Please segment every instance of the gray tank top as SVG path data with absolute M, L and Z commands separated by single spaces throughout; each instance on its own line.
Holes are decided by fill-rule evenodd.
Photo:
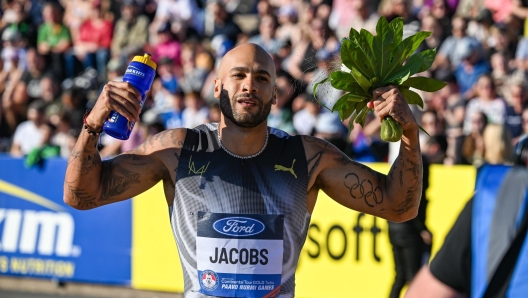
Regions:
M 305 241 L 310 218 L 306 208 L 308 181 L 308 171 L 303 143 L 300 136 L 291 136 L 280 130 L 271 128 L 267 147 L 260 155 L 249 159 L 239 159 L 228 154 L 220 147 L 217 135 L 218 124 L 206 124 L 188 130 L 180 156 L 177 171 L 174 202 L 171 211 L 171 224 L 178 248 L 184 277 L 184 297 L 294 297 L 295 272 L 300 252 Z

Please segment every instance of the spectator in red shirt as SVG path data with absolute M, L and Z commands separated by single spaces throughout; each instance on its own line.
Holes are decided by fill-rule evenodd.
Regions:
M 100 3 L 95 2 L 91 11 L 90 18 L 83 22 L 79 28 L 79 32 L 74 41 L 74 48 L 66 54 L 68 77 L 73 78 L 77 73 L 75 67 L 78 61 L 82 62 L 83 69 L 90 67 L 96 69 L 101 80 L 106 80 L 106 64 L 108 63 L 113 32 L 113 26 L 111 21 L 103 18 L 103 12 Z

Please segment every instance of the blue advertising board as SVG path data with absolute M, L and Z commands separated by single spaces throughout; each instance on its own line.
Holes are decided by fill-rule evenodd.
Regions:
M 63 203 L 63 183 L 67 161 L 59 158 L 47 160 L 42 166 L 26 168 L 23 159 L 17 159 L 6 156 L 0 156 L 0 274 L 88 282 L 130 285 L 131 281 L 132 220 L 130 200 L 87 211 L 78 211 Z

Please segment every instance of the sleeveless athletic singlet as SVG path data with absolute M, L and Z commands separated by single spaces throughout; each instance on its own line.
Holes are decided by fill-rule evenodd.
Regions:
M 306 208 L 306 199 L 308 183 L 308 171 L 304 148 L 300 136 L 291 136 L 281 130 L 270 128 L 268 145 L 260 155 L 249 159 L 239 159 L 228 154 L 220 147 L 217 135 L 218 124 L 206 124 L 188 130 L 179 159 L 175 188 L 175 195 L 171 216 L 171 224 L 178 248 L 184 276 L 185 297 L 294 297 L 295 271 L 301 249 L 305 241 L 310 218 Z

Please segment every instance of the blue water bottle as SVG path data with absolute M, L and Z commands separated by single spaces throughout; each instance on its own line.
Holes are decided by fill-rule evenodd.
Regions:
M 123 82 L 128 82 L 136 88 L 141 95 L 140 108 L 143 107 L 146 97 L 146 92 L 150 89 L 155 76 L 157 66 L 155 62 L 151 60 L 151 56 L 146 52 L 143 56 L 135 56 L 129 65 L 123 78 Z M 130 122 L 116 111 L 112 111 L 109 116 L 103 127 L 103 131 L 112 137 L 123 140 L 127 140 L 134 126 L 135 122 Z

